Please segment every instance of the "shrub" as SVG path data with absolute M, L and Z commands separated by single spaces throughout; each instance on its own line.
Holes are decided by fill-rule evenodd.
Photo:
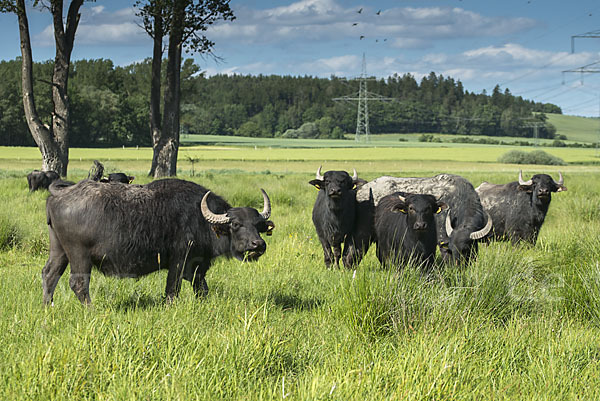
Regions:
M 560 158 L 549 154 L 541 150 L 536 150 L 528 153 L 523 151 L 515 150 L 511 150 L 498 158 L 499 163 L 526 164 L 556 165 L 565 165 L 567 164 Z
M 6 250 L 14 247 L 20 244 L 22 239 L 22 235 L 18 227 L 5 216 L 0 216 L 0 250 Z

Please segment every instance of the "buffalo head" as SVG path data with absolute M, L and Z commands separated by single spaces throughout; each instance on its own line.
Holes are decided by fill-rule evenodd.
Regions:
M 256 209 L 249 207 L 237 207 L 231 208 L 222 214 L 216 214 L 211 211 L 208 205 L 207 200 L 211 192 L 209 190 L 203 197 L 201 203 L 201 210 L 203 215 L 207 222 L 211 224 L 217 236 L 224 235 L 230 237 L 230 252 L 236 259 L 254 261 L 264 254 L 266 250 L 266 244 L 259 233 L 265 233 L 270 236 L 275 226 L 273 222 L 268 220 L 271 214 L 271 204 L 268 196 L 265 191 L 261 189 L 264 204 L 263 211 L 259 213 Z
M 399 195 L 397 201 L 391 209 L 394 212 L 399 212 L 407 215 L 407 220 L 408 228 L 418 233 L 427 231 L 429 229 L 436 230 L 434 215 L 448 208 L 445 203 L 438 200 L 433 195 L 428 195 L 406 194 L 405 196 Z
M 493 224 L 491 216 L 486 211 L 486 224 L 482 229 L 473 231 L 472 229 L 466 226 L 462 226 L 454 228 L 452 223 L 452 219 L 450 215 L 450 211 L 448 211 L 445 221 L 445 229 L 448 240 L 440 243 L 440 249 L 444 260 L 451 260 L 457 263 L 468 262 L 472 256 L 476 254 L 478 249 L 478 242 L 486 236 L 491 231 Z
M 534 200 L 539 200 L 541 203 L 546 204 L 550 203 L 551 199 L 551 192 L 560 192 L 568 190 L 564 185 L 564 180 L 561 173 L 559 172 L 559 181 L 554 181 L 552 177 L 546 174 L 536 174 L 529 181 L 524 181 L 522 177 L 522 171 L 519 171 L 519 189 L 531 194 Z
M 359 180 L 355 169 L 352 178 L 346 171 L 326 171 L 323 176 L 321 173 L 321 167 L 319 167 L 316 173 L 316 178 L 308 182 L 316 188 L 323 191 L 329 199 L 336 201 L 342 198 L 347 193 L 356 189 L 357 184 Z

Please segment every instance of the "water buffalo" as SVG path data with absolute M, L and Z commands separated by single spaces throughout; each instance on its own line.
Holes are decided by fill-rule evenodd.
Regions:
M 376 206 L 384 196 L 397 192 L 401 192 L 433 195 L 437 199 L 447 205 L 449 208 L 435 216 L 438 235 L 438 244 L 444 260 L 452 260 L 456 262 L 468 262 L 472 256 L 476 255 L 478 248 L 478 242 L 488 234 L 492 226 L 491 218 L 485 214 L 477 194 L 469 181 L 460 176 L 448 174 L 440 174 L 434 177 L 418 178 L 401 178 L 386 176 L 380 177 L 362 186 L 357 192 L 357 202 L 365 201 L 372 195 Z
M 352 178 L 346 171 L 327 171 L 322 175 L 320 166 L 316 173 L 316 178 L 308 182 L 319 190 L 312 212 L 312 219 L 324 253 L 324 261 L 328 268 L 333 263 L 335 267 L 339 267 L 339 261 L 342 256 L 342 244 L 344 244 L 344 254 L 350 247 L 351 234 L 354 228 L 356 208 L 356 189 L 358 177 L 355 169 Z
M 135 176 L 129 176 L 124 173 L 111 173 L 106 177 L 100 178 L 100 182 L 112 183 L 116 182 L 128 184 L 132 183 L 135 178 Z
M 478 193 L 484 208 L 493 218 L 493 238 L 503 240 L 509 240 L 514 243 L 523 241 L 535 244 L 549 207 L 551 200 L 551 193 L 566 191 L 567 189 L 564 185 L 564 180 L 560 171 L 558 182 L 554 181 L 551 176 L 544 174 L 536 174 L 529 181 L 524 181 L 520 170 L 518 181 L 511 182 L 503 185 L 497 185 L 484 182 L 476 189 Z
M 59 174 L 53 171 L 46 171 L 34 170 L 26 176 L 27 178 L 29 190 L 31 192 L 41 189 L 48 189 L 51 183 L 61 178 L 60 177 Z
M 50 254 L 42 272 L 44 304 L 52 303 L 55 287 L 69 262 L 71 266 L 70 285 L 81 303 L 90 304 L 89 283 L 92 265 L 105 274 L 120 277 L 139 277 L 161 269 L 167 269 L 166 297 L 168 301 L 178 295 L 183 277 L 191 282 L 195 293 L 200 296 L 208 293 L 205 275 L 215 257 L 222 255 L 248 261 L 257 260 L 266 250 L 266 244 L 259 233 L 270 234 L 275 225 L 270 221 L 271 205 L 266 192 L 262 190 L 264 205 L 262 213 L 250 207 L 231 207 L 224 199 L 195 183 L 177 179 L 158 180 L 145 185 L 109 185 L 86 179 L 70 186 L 51 185 L 46 207 L 50 244 Z
M 381 198 L 376 208 L 374 224 L 377 249 L 377 257 L 382 265 L 399 264 L 411 261 L 421 265 L 426 271 L 433 265 L 437 243 L 437 231 L 435 219 L 435 215 L 440 213 L 447 208 L 446 204 L 437 200 L 435 196 L 397 192 Z
M 103 176 L 104 172 L 104 165 L 97 160 L 94 160 L 94 165 L 90 170 L 88 174 L 88 179 L 99 182 L 108 183 L 113 183 L 118 182 L 128 184 L 132 183 L 135 178 L 134 176 L 130 176 L 120 172 L 118 173 L 111 173 L 106 177 Z

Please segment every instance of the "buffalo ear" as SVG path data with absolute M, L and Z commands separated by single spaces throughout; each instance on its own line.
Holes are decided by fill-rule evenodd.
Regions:
M 438 207 L 435 213 L 438 214 L 447 209 L 448 207 L 449 206 L 445 203 L 440 201 L 437 202 L 437 207 Z
M 524 191 L 528 193 L 532 193 L 533 189 L 533 187 L 529 185 L 519 185 L 518 188 L 519 190 Z
M 308 182 L 316 188 L 320 190 L 323 185 L 323 181 L 322 180 L 314 179 Z
M 567 191 L 567 187 L 566 187 L 563 185 L 559 185 L 557 191 L 555 192 L 560 192 Z
M 405 214 L 407 213 L 406 208 L 406 204 L 403 202 L 399 202 L 395 204 L 394 204 L 391 209 L 392 212 L 397 213 L 399 212 Z
M 272 232 L 275 227 L 274 223 L 270 220 L 266 222 L 267 227 L 267 231 L 264 233 L 268 236 L 271 236 L 272 234 Z
M 229 224 L 211 224 L 211 228 L 215 233 L 218 239 L 221 235 L 225 235 L 229 234 Z

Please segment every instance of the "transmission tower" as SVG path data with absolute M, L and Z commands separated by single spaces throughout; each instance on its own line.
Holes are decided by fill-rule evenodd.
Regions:
M 564 82 L 564 73 L 580 73 L 581 77 L 582 85 L 583 83 L 583 74 L 593 74 L 600 73 L 600 61 L 599 61 L 581 67 L 573 70 L 566 70 L 562 71 L 563 75 L 563 84 Z M 575 38 L 600 38 L 600 29 L 595 31 L 588 32 L 584 34 L 577 35 L 571 36 L 571 40 L 572 54 L 575 51 L 574 46 L 574 42 Z M 599 130 L 599 135 L 598 139 L 596 143 L 596 156 L 598 157 L 600 154 L 600 128 Z M 599 110 L 599 118 L 600 116 L 600 108 Z
M 595 30 L 597 31 L 591 31 L 583 34 L 573 35 L 571 37 L 571 53 L 575 53 L 575 39 L 578 38 L 600 38 L 600 30 Z
M 363 52 L 361 75 L 357 78 L 355 78 L 359 83 L 359 91 L 353 95 L 333 98 L 334 101 L 352 102 L 352 103 L 356 101 L 358 105 L 357 110 L 357 117 L 355 141 L 359 142 L 364 139 L 365 142 L 370 142 L 369 117 L 368 101 L 391 101 L 396 99 L 384 97 L 378 94 L 372 93 L 367 90 L 367 82 L 376 80 L 376 77 L 368 77 L 366 70 L 366 58 Z

